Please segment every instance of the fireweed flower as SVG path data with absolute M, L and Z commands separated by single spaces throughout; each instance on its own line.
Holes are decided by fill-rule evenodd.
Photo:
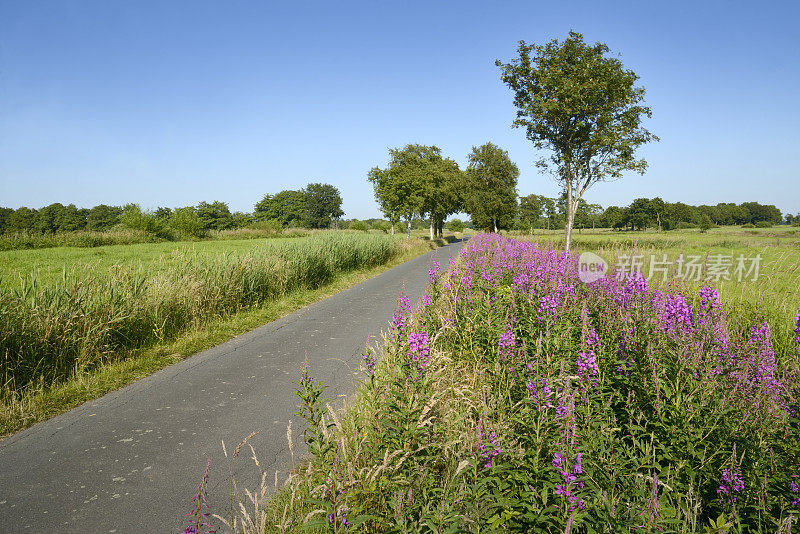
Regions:
M 484 431 L 483 425 L 481 422 L 478 426 L 479 438 L 479 446 L 480 462 L 484 468 L 490 469 L 493 465 L 494 459 L 501 454 L 502 450 L 497 443 L 496 431 L 489 432 L 487 441 Z
M 595 354 L 593 350 L 589 350 L 585 352 L 579 352 L 576 360 L 576 364 L 581 384 L 585 385 L 595 381 L 598 374 L 598 368 Z
M 743 480 L 738 470 L 733 470 L 729 468 L 723 468 L 719 488 L 717 489 L 717 493 L 723 501 L 730 503 L 736 503 L 738 496 L 745 488 Z
M 798 310 L 797 314 L 795 318 L 796 327 L 794 331 L 796 335 L 795 340 L 796 343 L 800 344 L 800 308 L 798 308 Z
M 557 485 L 554 493 L 565 499 L 569 506 L 568 510 L 571 512 L 577 509 L 584 509 L 584 501 L 577 496 L 577 492 L 585 487 L 584 482 L 579 479 L 578 475 L 582 474 L 582 453 L 577 453 L 571 466 L 569 458 L 565 455 L 559 452 L 555 452 L 552 462 L 553 467 L 557 469 L 563 480 L 563 483 Z
M 430 359 L 430 353 L 429 342 L 427 332 L 421 332 L 417 333 L 413 332 L 409 334 L 409 347 L 407 354 L 410 361 L 417 367 L 418 375 L 422 375 L 426 372 Z
M 435 284 L 440 275 L 440 263 L 434 259 L 429 270 L 429 284 Z
M 511 325 L 509 324 L 506 329 L 501 335 L 498 342 L 498 354 L 501 359 L 504 357 L 509 357 L 513 355 L 516 344 L 515 336 Z
M 330 501 L 331 511 L 328 515 L 328 523 L 333 524 L 339 522 L 343 525 L 348 525 L 346 514 L 347 507 L 343 505 L 345 494 L 344 490 L 340 488 L 342 476 L 341 457 L 341 448 L 342 444 L 340 440 L 337 444 L 337 451 L 331 466 L 330 477 L 325 479 L 325 487 L 327 499 Z
M 533 378 L 529 378 L 527 385 L 528 391 L 531 398 L 536 400 L 539 409 L 553 407 L 550 399 L 552 392 L 550 387 L 548 378 L 543 378 L 536 380 Z
M 212 525 L 208 523 L 211 514 L 207 511 L 209 508 L 207 501 L 206 493 L 211 461 L 209 457 L 201 482 L 196 488 L 195 493 L 191 500 L 195 505 L 194 509 L 188 512 L 185 516 L 190 518 L 186 527 L 181 534 L 200 534 L 204 532 L 207 534 L 211 534 L 215 532 Z
M 398 303 L 390 324 L 390 331 L 394 338 L 398 339 L 406 333 L 407 320 L 407 316 L 411 311 L 411 306 L 409 298 L 404 294 L 404 290 L 402 290 L 398 298 Z
M 363 363 L 365 370 L 366 374 L 370 376 L 374 375 L 377 358 L 375 352 L 372 348 L 368 346 L 362 355 Z

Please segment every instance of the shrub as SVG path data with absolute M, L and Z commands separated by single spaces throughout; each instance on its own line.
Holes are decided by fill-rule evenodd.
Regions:
M 367 232 L 369 228 L 367 224 L 367 223 L 357 220 L 352 222 L 349 225 L 349 229 L 352 230 Z
M 755 225 L 751 223 L 747 223 L 743 225 L 742 224 L 742 228 L 745 228 L 750 229 L 755 228 Z
M 372 229 L 378 230 L 384 233 L 388 233 L 391 227 L 390 228 L 390 223 L 386 222 L 387 221 L 378 220 L 371 224 Z
M 771 223 L 767 221 L 759 221 L 755 223 L 755 227 L 758 228 L 771 228 L 773 227 L 772 223 Z
M 464 223 L 458 219 L 454 219 L 449 221 L 446 226 L 448 230 L 456 233 L 464 231 L 465 227 Z

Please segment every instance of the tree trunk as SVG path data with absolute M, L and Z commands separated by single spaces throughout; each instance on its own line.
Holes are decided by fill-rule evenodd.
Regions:
M 496 233 L 498 232 L 496 219 L 493 218 L 493 223 L 494 233 Z
M 392 221 L 391 224 L 391 235 L 395 235 L 395 225 Z
M 434 235 L 434 218 L 432 215 L 430 218 L 430 240 L 433 241 L 435 236 Z
M 567 214 L 564 237 L 565 243 L 565 251 L 569 252 L 570 250 L 572 230 L 577 204 L 577 199 L 573 200 L 573 194 L 571 181 L 568 178 L 567 183 Z
M 407 239 L 410 239 L 411 225 L 412 224 L 410 219 L 408 219 L 407 222 Z

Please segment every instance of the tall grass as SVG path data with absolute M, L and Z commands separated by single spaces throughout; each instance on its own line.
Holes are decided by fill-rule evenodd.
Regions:
M 401 249 L 399 241 L 387 236 L 329 234 L 312 236 L 304 240 L 242 253 L 207 254 L 177 251 L 168 268 L 152 272 L 130 266 L 116 266 L 109 275 L 93 276 L 90 271 L 73 277 L 65 272 L 59 283 L 44 285 L 38 283 L 35 271 L 25 278 L 19 288 L 0 292 L 0 377 L 3 397 L 12 396 L 30 387 L 64 380 L 76 372 L 112 358 L 118 351 L 142 347 L 171 338 L 193 325 L 280 297 L 296 289 L 313 289 L 328 283 L 338 273 L 380 265 L 392 259 Z
M 127 245 L 141 243 L 155 243 L 167 241 L 162 237 L 140 230 L 126 229 L 107 231 L 81 231 L 50 234 L 32 233 L 24 232 L 0 235 L 0 251 L 65 247 L 73 247 L 88 248 L 109 245 Z
M 0 235 L 0 251 L 53 248 L 64 247 L 91 248 L 110 245 L 127 245 L 143 243 L 158 243 L 170 241 L 198 241 L 204 238 L 186 236 L 177 231 L 166 228 L 157 233 L 121 227 L 105 231 L 92 231 L 86 230 L 48 234 L 43 234 L 36 232 L 19 232 Z M 292 238 L 301 237 L 320 232 L 305 229 L 293 228 L 284 230 L 271 228 L 240 228 L 229 230 L 211 230 L 206 233 L 205 239 L 214 240 L 229 240 L 291 237 Z

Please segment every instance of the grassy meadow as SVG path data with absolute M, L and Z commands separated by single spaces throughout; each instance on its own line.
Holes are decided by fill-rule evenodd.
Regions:
M 10 433 L 98 395 L 200 350 L 290 311 L 357 281 L 363 276 L 430 249 L 433 244 L 416 239 L 408 241 L 388 235 L 347 232 L 322 232 L 304 238 L 221 240 L 193 243 L 150 243 L 82 248 L 56 248 L 0 252 L 2 279 L 0 290 L 0 385 L 0 435 Z
M 324 385 L 314 380 L 314 362 L 302 370 L 296 388 L 299 406 L 309 453 L 285 482 L 265 472 L 262 486 L 244 496 L 239 513 L 216 521 L 233 524 L 238 532 L 462 532 L 791 532 L 800 517 L 800 299 L 798 292 L 798 237 L 790 232 L 742 232 L 737 229 L 720 229 L 704 234 L 689 231 L 662 233 L 580 232 L 572 256 L 563 255 L 553 234 L 516 236 L 478 235 L 466 245 L 458 262 L 445 273 L 432 272 L 432 283 L 417 309 L 401 297 L 381 350 L 366 349 L 357 393 L 336 411 L 324 401 Z M 641 278 L 608 278 L 588 285 L 578 280 L 577 252 L 597 251 L 611 263 L 624 254 L 761 253 L 765 259 L 757 282 L 650 282 Z

